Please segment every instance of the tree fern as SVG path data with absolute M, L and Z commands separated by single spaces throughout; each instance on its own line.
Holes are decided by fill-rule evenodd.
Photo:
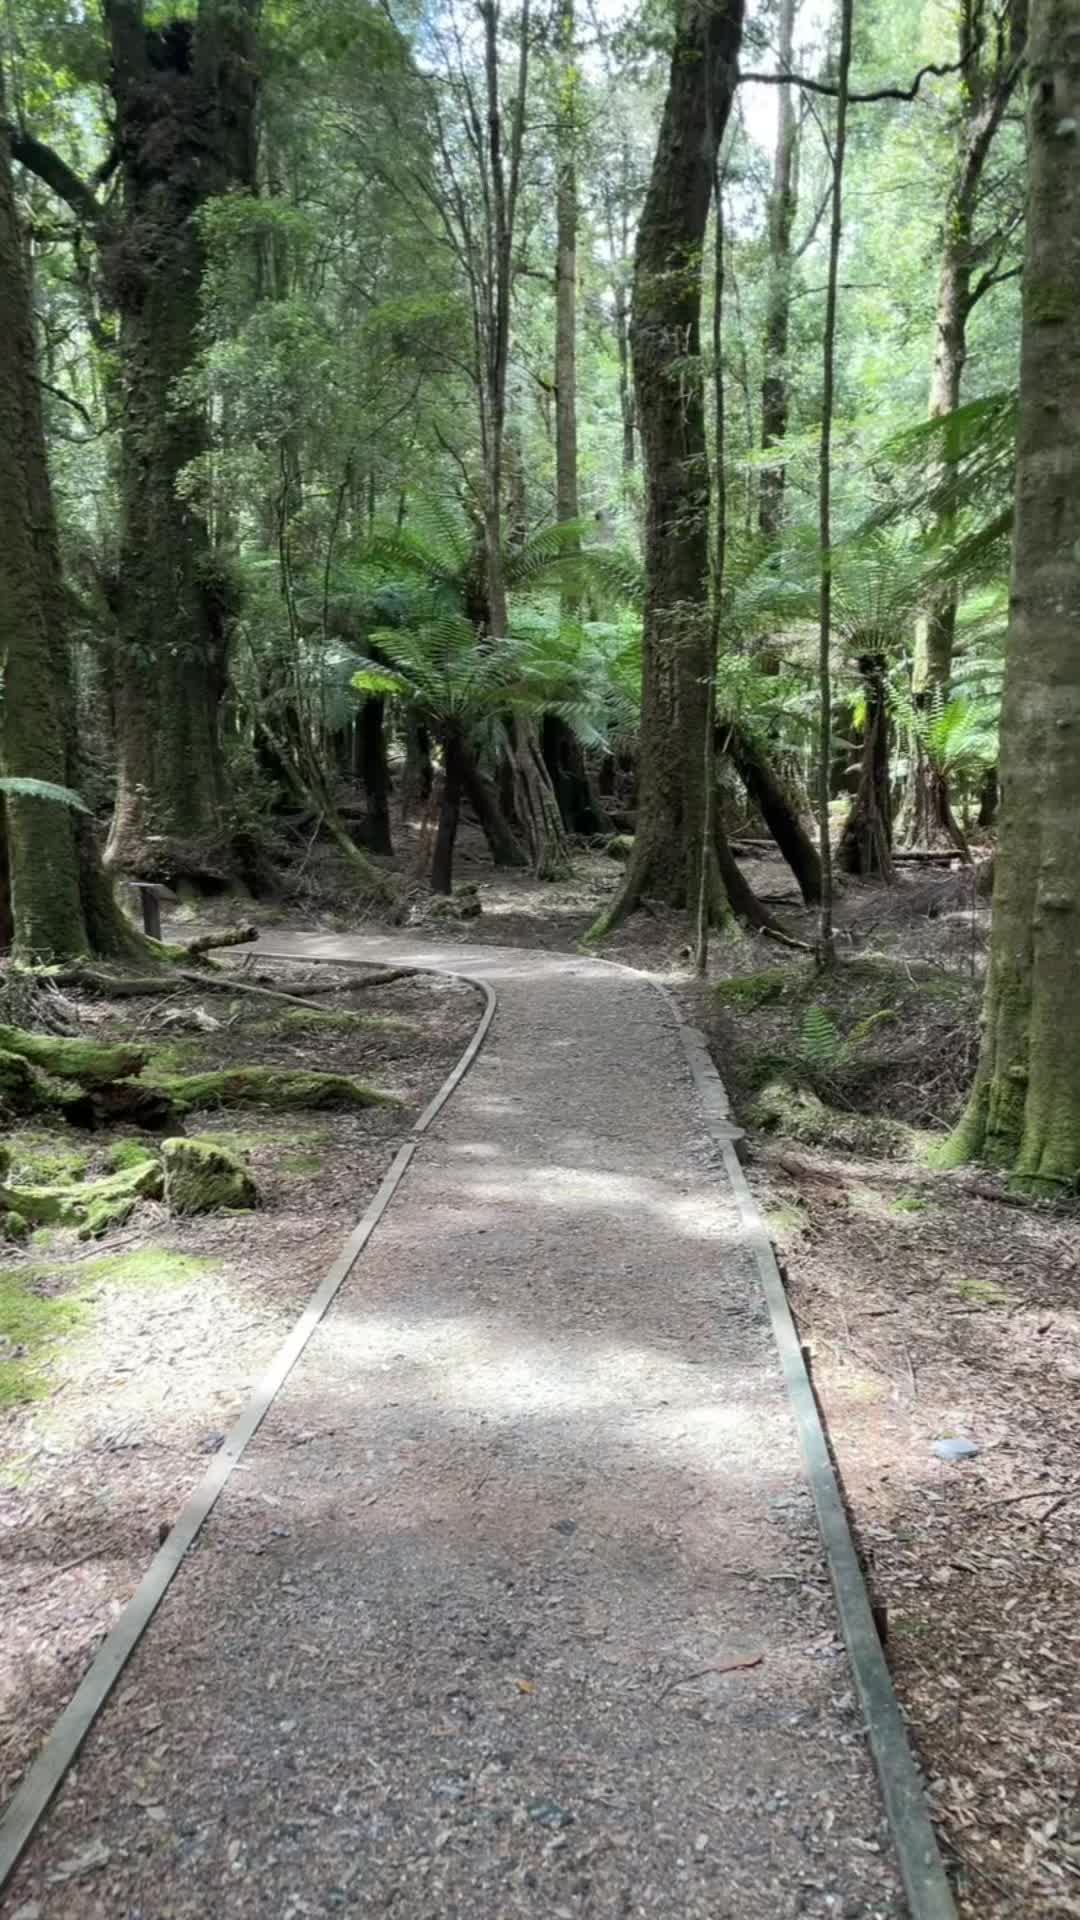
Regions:
M 89 808 L 78 793 L 64 786 L 34 778 L 19 776 L 0 776 L 0 794 L 18 798 L 28 798 L 48 801 L 84 813 L 90 813 Z

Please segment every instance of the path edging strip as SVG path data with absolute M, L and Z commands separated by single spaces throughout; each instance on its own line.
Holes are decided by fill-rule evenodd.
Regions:
M 702 1032 L 687 1022 L 672 993 L 655 981 L 673 1013 L 689 1069 L 702 1103 L 707 1127 L 718 1147 L 734 1195 L 747 1247 L 753 1256 L 766 1302 L 813 1499 L 844 1639 L 912 1920 L 957 1920 L 957 1911 L 928 1811 L 922 1782 L 873 1618 L 870 1601 L 795 1324 L 768 1232 L 734 1145 L 742 1132 L 732 1119 L 727 1093 Z
M 4 1888 L 117 1681 L 162 1602 L 189 1549 L 278 1394 L 386 1212 L 416 1153 L 418 1144 L 472 1066 L 489 1031 L 497 1006 L 497 996 L 488 982 L 442 968 L 419 968 L 415 970 L 461 981 L 483 995 L 485 1008 L 463 1053 L 398 1150 L 377 1191 L 336 1259 L 310 1298 L 215 1455 L 214 1460 L 183 1505 L 176 1522 L 92 1660 L 73 1696 L 56 1721 L 0 1818 L 0 1892 Z

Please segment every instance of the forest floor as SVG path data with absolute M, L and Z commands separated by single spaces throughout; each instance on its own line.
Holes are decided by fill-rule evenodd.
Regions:
M 248 1064 L 337 1071 L 366 1078 L 401 1102 L 344 1112 L 273 1112 L 264 1107 L 220 1108 L 188 1116 L 183 1131 L 232 1148 L 257 1181 L 257 1210 L 175 1219 L 161 1203 L 144 1199 L 125 1226 L 87 1244 L 73 1228 L 40 1228 L 26 1249 L 5 1248 L 0 1262 L 0 1789 L 3 1803 L 141 1576 L 191 1488 L 365 1206 L 419 1113 L 455 1063 L 478 1019 L 480 1002 L 470 988 L 420 975 L 360 988 L 355 974 L 319 969 L 319 995 L 306 1007 L 182 984 L 165 999 L 68 994 L 77 1030 L 96 1041 L 147 1046 L 156 1071 L 189 1073 Z M 37 1122 L 3 1138 L 21 1179 L 86 1181 L 107 1170 L 116 1148 L 154 1141 L 130 1126 L 89 1131 Z M 233 958 L 243 977 L 288 992 L 312 979 L 312 969 Z
M 707 987 L 688 979 L 685 924 L 655 907 L 633 918 L 602 948 L 606 956 L 663 976 L 704 1030 L 747 1133 L 748 1170 L 778 1251 L 873 1593 L 887 1625 L 888 1653 L 965 1916 L 981 1920 L 1080 1915 L 1080 1341 L 1080 1206 L 1019 1204 L 997 1177 L 973 1170 L 934 1172 L 927 1153 L 959 1116 L 975 1064 L 990 911 L 961 867 L 904 866 L 894 888 L 848 880 L 837 907 L 839 973 L 824 984 L 799 952 L 735 931 L 713 941 Z M 493 874 L 469 840 L 460 880 L 478 884 L 483 915 L 453 928 L 454 940 L 573 950 L 613 890 L 619 869 L 601 853 L 582 856 L 569 883 L 538 888 L 527 876 Z M 743 868 L 791 933 L 811 941 L 814 928 L 780 859 L 754 851 Z M 933 1453 L 936 1441 L 967 1440 L 979 1451 L 954 1464 Z M 775 1096 L 777 1083 L 810 1091 L 824 1106 Z M 321 920 L 316 896 L 306 919 Z
M 957 1117 L 973 1065 L 989 917 L 963 871 L 905 872 L 894 890 L 849 882 L 838 910 L 842 967 L 828 984 L 811 974 L 805 955 L 737 932 L 714 941 L 707 986 L 688 979 L 684 927 L 658 909 L 637 916 L 604 947 L 605 955 L 664 977 L 703 1028 L 747 1130 L 748 1169 L 778 1248 L 872 1588 L 888 1624 L 888 1653 L 968 1920 L 1080 1915 L 1080 1553 L 1080 1452 L 1074 1408 L 1080 1373 L 1080 1210 L 1019 1204 L 989 1174 L 933 1172 L 925 1150 Z M 142 1445 L 109 1439 L 126 1431 L 107 1381 L 133 1388 L 126 1287 L 117 1289 L 118 1338 L 87 1393 L 81 1486 L 69 1440 L 50 1436 L 5 1484 L 3 1519 L 18 1526 L 18 1556 L 4 1564 L 22 1612 L 20 1711 L 33 1673 L 29 1737 L 20 1723 L 5 1762 L 12 1773 L 153 1549 L 161 1516 L 195 1478 L 207 1450 L 354 1216 L 421 1098 L 404 1111 L 311 1122 L 361 1131 L 378 1164 L 327 1194 L 334 1157 L 281 1197 L 275 1232 L 256 1248 L 260 1219 L 161 1224 L 162 1246 L 219 1263 L 213 1312 L 198 1320 L 207 1282 L 190 1275 L 152 1298 L 161 1319 L 146 1341 L 186 1437 L 153 1442 L 172 1472 L 147 1472 Z M 477 885 L 481 917 L 449 925 L 417 904 L 418 937 L 573 952 L 619 877 L 603 854 L 582 856 L 569 883 L 540 888 L 526 876 L 492 874 L 467 833 L 458 880 Z M 253 911 L 264 929 L 354 930 L 332 857 L 315 856 L 286 906 Z M 779 862 L 764 857 L 746 869 L 792 932 L 809 938 L 810 925 Z M 225 1373 L 217 1404 L 185 1411 L 182 1377 L 205 1371 L 211 1344 Z M 245 1369 L 210 1336 L 225 1312 L 257 1347 Z M 430 1091 L 462 1044 L 439 1019 L 439 1057 L 430 1061 Z M 934 1455 L 936 1441 L 964 1439 L 979 1450 L 955 1465 Z M 44 1614 L 37 1570 L 67 1568 Z M 118 1535 L 112 1566 L 92 1559 L 111 1527 Z M 410 981 L 379 993 L 423 996 L 432 989 Z M 12 1417 L 16 1424 L 46 1418 L 45 1402 Z M 95 1342 L 115 1309 L 95 1307 Z M 463 1029 L 476 1017 L 471 1000 L 460 1008 Z

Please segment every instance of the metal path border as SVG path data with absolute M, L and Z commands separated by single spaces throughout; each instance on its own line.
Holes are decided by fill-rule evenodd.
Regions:
M 316 1289 L 226 1437 L 213 1462 L 186 1501 L 174 1525 L 110 1632 L 99 1648 L 70 1702 L 54 1723 L 42 1747 L 0 1818 L 0 1889 L 1 1893 L 116 1683 L 165 1596 L 187 1553 L 237 1464 L 392 1201 L 424 1135 L 472 1066 L 491 1026 L 497 1007 L 497 996 L 488 982 L 445 968 L 417 967 L 416 971 L 459 980 L 481 994 L 486 1005 L 462 1055 L 397 1152 L 378 1189 L 338 1257 Z
M 743 1132 L 733 1120 L 726 1090 L 702 1032 L 687 1021 L 672 993 L 660 982 L 653 980 L 674 1017 L 692 1078 L 701 1100 L 707 1128 L 717 1145 L 733 1192 L 747 1246 L 753 1256 L 766 1302 L 810 1485 L 844 1639 L 912 1920 L 957 1920 L 957 1911 L 928 1811 L 922 1782 L 873 1617 L 870 1601 L 805 1360 L 769 1235 L 734 1145 Z

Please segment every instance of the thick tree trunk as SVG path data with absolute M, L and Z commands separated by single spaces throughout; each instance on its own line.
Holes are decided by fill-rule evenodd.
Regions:
M 6 142 L 0 142 L 0 411 L 0 770 L 6 777 L 38 779 L 69 787 L 78 784 L 74 695 L 67 636 L 67 609 L 47 465 L 30 296 Z M 32 961 L 66 959 L 88 952 L 120 954 L 145 948 L 116 907 L 101 870 L 90 821 L 57 802 L 11 795 L 6 797 L 6 861 L 13 946 L 19 958 Z M 0 79 L 0 125 L 5 120 Z
M 889 762 L 888 717 L 884 661 L 880 655 L 860 657 L 866 708 L 859 784 L 837 850 L 837 863 L 844 872 L 891 881 L 894 877 L 892 858 L 892 813 Z
M 994 887 L 993 927 L 980 1059 L 970 1105 L 949 1149 L 952 1160 L 985 1157 L 1042 1191 L 1075 1188 L 1080 1172 L 1080 836 L 1080 461 L 1080 149 L 1075 130 L 1080 120 L 1080 0 L 1032 0 L 1028 126 L 1029 194 L 1024 271 L 1013 562 L 1002 730 L 1000 831 Z
M 731 108 L 742 25 L 743 0 L 684 0 L 678 15 L 667 94 L 650 183 L 638 233 L 631 332 L 638 415 L 647 477 L 641 777 L 637 830 L 622 889 L 598 931 L 614 924 L 648 892 L 679 907 L 696 906 L 703 849 L 705 744 L 710 666 L 708 583 L 709 482 L 700 351 L 702 256 L 718 146 Z
M 749 731 L 735 722 L 728 722 L 719 731 L 719 744 L 725 745 L 752 802 L 758 809 L 767 828 L 798 882 L 804 902 L 809 906 L 819 905 L 821 897 L 821 865 L 819 851 L 804 828 L 796 810 L 762 747 Z
M 359 742 L 361 779 L 367 800 L 366 842 L 371 851 L 378 854 L 393 855 L 390 821 L 390 779 L 385 736 L 385 699 L 381 696 L 370 696 L 364 702 L 357 720 Z
M 197 19 L 145 27 L 137 0 L 105 0 L 111 47 L 111 83 L 123 197 L 123 219 L 104 252 L 107 281 L 119 318 L 119 352 L 123 387 L 117 697 L 118 792 L 107 857 L 118 868 L 164 874 L 220 865 L 229 838 L 229 792 L 219 726 L 231 613 L 229 588 L 214 560 L 206 519 L 177 489 L 182 470 L 207 449 L 207 424 L 201 408 L 176 402 L 176 382 L 191 369 L 197 351 L 203 256 L 197 213 L 213 195 L 254 186 L 254 122 L 257 82 L 252 35 L 257 0 L 200 0 Z
M 636 413 L 631 369 L 629 323 L 630 305 L 626 283 L 620 275 L 615 284 L 613 305 L 619 373 L 619 394 L 622 429 L 622 463 L 624 478 L 636 468 Z
M 463 743 L 461 749 L 461 781 L 463 794 L 471 807 L 484 834 L 495 867 L 520 868 L 528 866 L 528 859 L 503 811 L 496 787 L 481 772 L 470 749 Z
M 460 814 L 463 785 L 464 755 L 462 743 L 458 735 L 451 731 L 446 734 L 443 741 L 444 773 L 439 813 L 432 860 L 431 887 L 434 892 L 449 895 L 453 892 L 453 859 Z
M 787 430 L 788 408 L 788 350 L 792 265 L 792 233 L 797 201 L 798 134 L 792 86 L 782 85 L 778 88 L 778 124 L 768 216 L 769 259 L 764 336 L 764 367 L 761 396 L 761 444 L 764 451 L 783 442 Z M 782 464 L 762 468 L 759 485 L 758 518 L 760 533 L 771 542 L 779 537 L 783 521 L 785 468 Z M 792 71 L 794 30 L 798 0 L 781 0 L 778 25 L 777 56 L 780 71 Z

